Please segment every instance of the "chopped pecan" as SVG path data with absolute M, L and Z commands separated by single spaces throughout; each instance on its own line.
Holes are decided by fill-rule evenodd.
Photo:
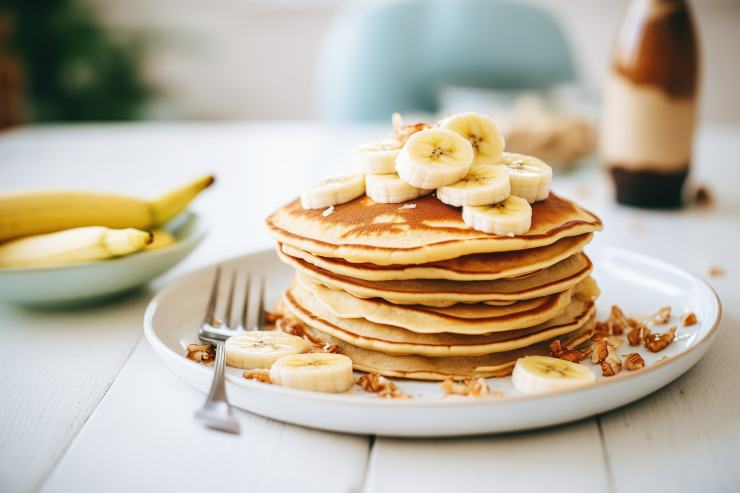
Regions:
M 356 383 L 365 391 L 375 393 L 380 397 L 386 398 L 403 399 L 410 399 L 411 395 L 404 393 L 391 381 L 382 376 L 377 373 L 367 373 L 359 378 Z
M 326 342 L 322 348 L 321 347 L 322 352 L 326 353 L 330 353 L 339 354 L 340 352 L 338 345 Z
M 393 136 L 402 146 L 411 135 L 425 129 L 430 128 L 430 125 L 425 123 L 405 124 L 402 116 L 398 113 L 394 113 L 392 116 L 392 124 L 394 131 Z
M 269 311 L 264 311 L 264 320 L 267 325 L 274 325 L 277 321 L 279 319 L 283 317 L 282 313 Z
M 469 378 L 461 380 L 456 380 L 451 377 L 449 377 L 439 384 L 445 395 L 459 395 L 474 398 L 488 398 L 492 396 L 492 392 L 488 384 L 484 378 Z M 497 397 L 503 395 L 499 392 L 493 391 L 493 396 Z
M 610 334 L 615 335 L 621 335 L 629 326 L 629 322 L 627 318 L 619 306 L 613 305 L 611 308 L 610 316 L 607 322 L 609 329 Z
M 315 345 L 309 348 L 309 352 L 314 353 L 329 353 L 340 354 L 340 351 L 338 345 L 327 342 L 322 346 Z
M 246 379 L 259 381 L 265 383 L 271 384 L 270 374 L 268 370 L 260 369 L 256 369 L 254 370 L 245 370 L 243 373 L 243 377 Z
M 569 349 L 562 347 L 560 340 L 555 340 L 549 345 L 550 352 L 552 356 L 557 358 L 572 362 L 577 363 L 587 358 L 589 356 L 586 352 L 575 349 Z
M 591 338 L 592 341 L 598 341 L 609 335 L 609 325 L 605 322 L 599 322 L 597 321 L 594 326 L 594 332 Z
M 609 343 L 605 338 L 594 343 L 591 357 L 593 364 L 598 364 L 604 361 L 608 355 Z
M 696 190 L 694 198 L 694 202 L 697 207 L 704 207 L 711 206 L 714 202 L 714 198 L 712 193 L 709 188 L 705 185 L 700 185 Z
M 631 329 L 627 336 L 628 341 L 631 346 L 638 346 L 642 344 L 645 331 L 648 329 L 644 324 L 640 323 L 640 324 Z
M 647 330 L 644 339 L 644 346 L 652 352 L 658 352 L 666 348 L 670 344 L 672 343 L 675 338 L 676 327 L 675 326 L 663 333 L 653 333 Z
M 689 312 L 685 314 L 684 314 L 681 319 L 682 322 L 684 327 L 688 327 L 694 325 L 698 323 L 698 320 L 694 312 Z
M 650 321 L 658 325 L 662 325 L 668 323 L 671 317 L 671 306 L 665 306 L 660 308 L 657 312 L 650 317 Z
M 605 339 L 609 345 L 613 346 L 615 349 L 619 349 L 622 345 L 624 342 L 624 336 L 617 336 L 611 335 L 613 336 L 607 336 Z
M 186 347 L 187 353 L 187 358 L 193 361 L 203 364 L 212 364 L 215 357 L 215 352 L 210 344 L 191 344 Z
M 324 342 L 317 338 L 312 336 L 306 332 L 302 324 L 296 320 L 286 317 L 282 317 L 277 320 L 275 325 L 277 330 L 303 338 L 312 344 L 318 346 L 323 346 Z
M 645 361 L 639 353 L 630 353 L 632 354 L 625 355 L 623 360 L 624 366 L 628 371 L 632 371 L 640 369 L 645 366 Z
M 613 376 L 620 372 L 622 367 L 622 363 L 618 356 L 617 356 L 615 348 L 610 344 L 607 343 L 607 355 L 603 361 L 601 361 L 602 376 Z

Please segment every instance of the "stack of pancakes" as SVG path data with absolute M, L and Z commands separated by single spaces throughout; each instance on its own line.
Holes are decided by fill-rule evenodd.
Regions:
M 550 343 L 557 338 L 566 347 L 577 347 L 592 336 L 598 288 L 589 276 L 593 266 L 582 250 L 602 224 L 595 215 L 552 193 L 548 199 L 532 204 L 532 227 L 522 236 L 499 236 L 474 230 L 463 224 L 459 208 L 448 206 L 431 194 L 402 204 L 379 204 L 364 196 L 326 210 L 304 210 L 297 200 L 276 211 L 267 220 L 268 231 L 278 242 L 279 258 L 296 269 L 296 278 L 284 296 L 286 310 L 303 324 L 307 337 L 322 343 L 336 344 L 340 352 L 351 358 L 356 369 L 390 376 L 432 380 L 448 378 L 504 376 L 510 374 L 517 359 L 525 355 L 548 354 Z

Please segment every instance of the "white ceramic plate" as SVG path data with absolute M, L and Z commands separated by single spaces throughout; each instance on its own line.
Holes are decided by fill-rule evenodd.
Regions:
M 92 303 L 106 299 L 140 286 L 167 271 L 191 253 L 206 235 L 207 229 L 201 217 L 191 211 L 180 215 L 165 227 L 176 237 L 176 243 L 166 248 L 136 253 L 128 256 L 106 260 L 50 267 L 24 268 L 0 268 L 0 302 L 10 303 L 31 307 L 61 307 Z
M 677 339 L 664 351 L 654 355 L 639 347 L 646 361 L 646 369 L 633 372 L 623 371 L 615 377 L 605 378 L 593 367 L 599 376 L 596 384 L 581 388 L 552 394 L 525 396 L 514 391 L 509 378 L 489 379 L 491 388 L 504 392 L 504 397 L 490 400 L 443 400 L 441 390 L 436 383 L 398 380 L 400 389 L 415 396 L 410 400 L 385 400 L 357 389 L 345 394 L 330 394 L 302 391 L 245 380 L 240 369 L 227 368 L 227 392 L 233 405 L 264 416 L 287 422 L 331 431 L 398 436 L 447 436 L 517 431 L 559 424 L 602 413 L 634 401 L 664 386 L 688 370 L 706 353 L 715 337 L 721 313 L 719 301 L 711 288 L 697 277 L 669 264 L 624 250 L 611 248 L 590 248 L 589 253 L 595 266 L 594 275 L 603 291 L 598 306 L 600 319 L 606 318 L 610 305 L 618 304 L 630 315 L 647 315 L 666 305 L 671 305 L 678 328 Z M 183 277 L 159 293 L 152 301 L 145 315 L 145 335 L 158 355 L 176 374 L 203 392 L 209 388 L 212 369 L 185 359 L 185 345 L 197 341 L 196 332 L 204 312 L 213 269 L 204 269 Z M 267 251 L 234 259 L 226 263 L 268 277 L 267 298 L 269 302 L 277 301 L 288 284 L 293 271 L 278 261 L 273 252 Z M 684 329 L 678 319 L 680 315 L 693 310 L 700 323 Z M 625 344 L 618 353 L 625 354 L 636 350 Z

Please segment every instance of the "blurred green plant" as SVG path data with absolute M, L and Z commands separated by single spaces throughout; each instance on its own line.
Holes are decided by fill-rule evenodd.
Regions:
M 137 118 L 150 92 L 137 70 L 142 50 L 141 40 L 131 40 L 127 43 L 114 38 L 99 25 L 90 9 L 73 0 L 0 0 L 0 13 L 8 14 L 12 24 L 10 48 L 20 59 L 23 69 L 25 118 L 32 121 L 62 121 L 127 120 Z

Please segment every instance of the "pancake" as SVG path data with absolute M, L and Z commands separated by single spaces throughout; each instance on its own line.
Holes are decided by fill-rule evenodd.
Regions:
M 443 380 L 449 377 L 457 378 L 478 377 L 502 377 L 510 375 L 517 358 L 529 355 L 549 355 L 549 340 L 535 345 L 511 351 L 480 356 L 432 357 L 413 355 L 391 355 L 358 347 L 304 324 L 302 329 L 309 338 L 323 344 L 335 344 L 340 353 L 351 358 L 355 370 L 367 372 L 375 372 L 385 376 L 423 380 Z M 594 318 L 591 318 L 579 329 L 569 335 L 564 344 L 565 347 L 574 348 L 588 341 L 593 333 Z
M 315 266 L 301 259 L 295 258 L 278 251 L 278 255 L 283 261 L 296 268 L 298 272 L 332 289 L 340 289 L 360 298 L 381 298 L 396 304 L 415 304 L 440 307 L 450 306 L 459 303 L 475 303 L 493 300 L 516 301 L 536 298 L 567 290 L 588 276 L 592 269 L 591 261 L 582 253 L 576 254 L 532 275 L 518 279 L 482 281 L 416 280 L 388 281 L 367 281 L 335 274 Z
M 467 255 L 462 257 L 417 265 L 395 265 L 381 266 L 369 263 L 353 263 L 337 258 L 317 256 L 286 244 L 281 245 L 282 251 L 291 256 L 299 258 L 325 270 L 348 277 L 373 281 L 421 279 L 441 279 L 461 281 L 491 280 L 517 277 L 542 270 L 582 250 L 591 240 L 593 234 L 583 234 L 578 236 L 563 238 L 550 245 L 525 250 Z
M 266 221 L 268 232 L 279 242 L 321 257 L 340 258 L 352 263 L 371 263 L 379 265 L 395 265 L 421 264 L 451 259 L 473 254 L 531 249 L 552 244 L 563 238 L 581 235 L 602 229 L 602 223 L 596 216 L 571 202 L 551 193 L 547 199 L 532 204 L 532 222 L 530 230 L 526 234 L 518 236 L 501 236 L 476 231 L 463 223 L 461 209 L 444 204 L 433 195 L 426 196 L 401 204 L 379 204 L 364 196 L 344 204 L 334 206 L 331 213 L 325 215 L 323 210 L 304 210 L 297 199 L 274 212 Z
M 379 324 L 393 325 L 413 332 L 431 334 L 444 332 L 471 335 L 510 331 L 534 326 L 545 322 L 561 314 L 571 301 L 573 291 L 586 282 L 585 280 L 576 287 L 555 294 L 531 300 L 520 301 L 506 306 L 493 306 L 481 303 L 459 305 L 443 308 L 433 308 L 416 305 L 396 305 L 378 298 L 368 299 L 357 298 L 343 291 L 331 289 L 302 277 L 301 283 L 329 313 L 337 317 L 346 318 L 363 318 Z
M 574 298 L 561 315 L 545 323 L 534 327 L 498 333 L 478 335 L 466 335 L 447 333 L 421 334 L 394 326 L 374 323 L 362 318 L 343 318 L 335 316 L 325 308 L 312 293 L 296 282 L 285 294 L 284 302 L 295 316 L 305 324 L 357 347 L 389 354 L 400 355 L 412 354 L 433 357 L 466 356 L 478 356 L 518 349 L 573 332 L 582 326 L 593 316 L 595 309 L 594 302 Z

